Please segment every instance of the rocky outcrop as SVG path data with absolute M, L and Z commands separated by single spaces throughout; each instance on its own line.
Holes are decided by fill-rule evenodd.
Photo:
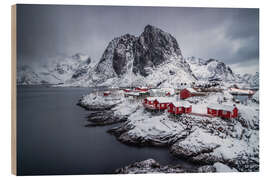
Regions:
M 177 165 L 162 165 L 155 160 L 153 159 L 149 159 L 142 161 L 133 163 L 122 168 L 117 169 L 115 172 L 118 174 L 135 174 L 156 173 L 208 173 L 213 172 L 238 172 L 236 169 L 228 167 L 227 165 L 220 163 L 216 163 L 212 165 L 204 165 L 197 168 L 193 168 L 193 169 L 183 167 L 181 164 Z
M 101 126 L 113 124 L 117 123 L 124 122 L 128 119 L 127 118 L 126 116 L 118 116 L 114 115 L 113 111 L 109 110 L 106 111 L 106 113 L 104 113 L 104 110 L 98 110 L 100 111 L 94 110 L 96 111 L 91 111 L 89 115 L 87 116 L 88 120 L 89 123 L 85 126 L 87 127 L 92 126 Z
M 133 163 L 133 164 L 120 168 L 115 171 L 118 174 L 135 174 L 154 173 L 184 173 L 197 172 L 196 170 L 186 169 L 180 166 L 181 165 L 176 166 L 164 165 L 159 164 L 158 162 L 153 159 L 149 159 L 142 161 Z M 209 169 L 203 169 L 206 171 Z

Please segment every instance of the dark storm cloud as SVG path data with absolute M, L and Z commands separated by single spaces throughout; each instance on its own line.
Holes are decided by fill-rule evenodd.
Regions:
M 51 57 L 63 54 L 66 55 L 71 55 L 78 52 L 89 54 L 95 62 L 100 58 L 108 43 L 115 37 L 128 33 L 138 36 L 142 32 L 145 25 L 151 24 L 171 33 L 177 40 L 184 56 L 195 56 L 205 58 L 217 58 L 229 64 L 239 64 L 249 66 L 251 61 L 258 64 L 259 52 L 258 46 L 259 40 L 259 13 L 258 9 L 200 8 L 187 8 L 133 7 L 84 6 L 58 6 L 36 5 L 19 5 L 18 10 L 18 52 L 19 60 L 26 63 L 31 63 L 37 61 L 45 61 Z

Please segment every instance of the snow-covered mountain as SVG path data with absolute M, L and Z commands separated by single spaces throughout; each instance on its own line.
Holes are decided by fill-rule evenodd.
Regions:
M 189 64 L 192 71 L 198 80 L 210 80 L 229 81 L 235 81 L 237 78 L 234 73 L 228 65 L 227 65 L 221 61 L 214 59 L 205 60 L 200 58 L 193 57 L 190 57 L 186 58 L 186 60 Z
M 259 74 L 257 71 L 254 75 L 250 74 L 244 74 L 242 77 L 242 78 L 246 83 L 250 85 L 250 87 L 254 88 L 258 88 L 259 86 Z
M 89 56 L 78 53 L 70 57 L 59 57 L 50 60 L 45 64 L 38 63 L 40 64 L 33 66 L 25 65 L 17 68 L 17 84 L 27 85 L 50 84 L 55 84 L 70 83 L 78 80 L 88 73 L 91 68 L 91 60 Z
M 193 57 L 188 57 L 184 59 L 189 63 L 189 64 L 193 74 L 194 74 L 198 81 L 199 80 L 204 81 L 208 81 L 215 80 L 224 82 L 230 84 L 236 84 L 240 87 L 245 88 L 258 88 L 259 86 L 259 74 L 257 71 L 254 75 L 250 74 L 246 74 L 242 75 L 237 73 L 238 72 L 233 72 L 229 65 L 227 65 L 223 62 L 219 60 L 213 59 L 206 60 L 192 56 Z
M 197 80 L 193 75 L 188 63 L 182 57 L 181 51 L 175 38 L 170 34 L 156 27 L 149 25 L 147 25 L 144 29 L 143 33 L 138 37 L 128 34 L 115 38 L 110 42 L 97 65 L 89 74 L 90 79 L 76 82 L 72 85 L 84 85 L 86 84 L 112 86 L 148 85 L 155 86 L 175 86 L 182 82 L 191 82 Z

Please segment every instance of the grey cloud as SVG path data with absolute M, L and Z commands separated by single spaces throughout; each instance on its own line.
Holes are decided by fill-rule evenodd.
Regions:
M 184 56 L 196 56 L 204 58 L 217 58 L 229 64 L 241 63 L 249 65 L 246 62 L 259 58 L 259 9 L 253 9 L 210 8 L 182 8 L 140 7 L 119 7 L 97 6 L 59 6 L 37 5 L 18 5 L 18 54 L 21 62 L 30 63 L 37 61 L 46 61 L 49 57 L 53 57 L 60 54 L 69 55 L 80 52 L 90 55 L 94 61 L 99 60 L 108 43 L 115 37 L 128 33 L 138 36 L 142 32 L 145 25 L 151 24 L 160 28 L 172 34 L 177 40 L 180 46 Z M 235 49 L 236 45 L 240 46 Z

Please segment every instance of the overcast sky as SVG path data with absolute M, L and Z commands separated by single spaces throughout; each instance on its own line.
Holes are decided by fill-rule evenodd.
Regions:
M 238 73 L 253 73 L 259 70 L 259 9 L 201 8 L 176 8 L 142 7 L 120 7 L 98 6 L 58 6 L 36 5 L 20 5 L 18 9 L 18 58 L 19 64 L 25 63 L 26 64 L 39 61 L 45 61 L 53 57 L 60 55 L 65 55 L 69 56 L 78 52 L 90 55 L 93 61 L 98 61 L 109 42 L 114 38 L 127 33 L 139 36 L 147 24 L 151 24 L 165 31 L 170 33 L 176 38 L 184 56 L 194 56 L 206 59 L 213 58 L 218 59 L 230 65 Z

